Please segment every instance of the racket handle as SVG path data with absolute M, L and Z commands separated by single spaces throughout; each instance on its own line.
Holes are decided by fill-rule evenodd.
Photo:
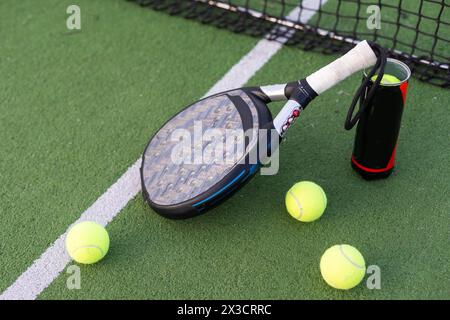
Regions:
M 310 75 L 306 79 L 311 88 L 319 95 L 339 82 L 356 72 L 374 65 L 377 61 L 377 57 L 368 43 L 366 40 L 360 42 L 352 49 L 344 55 L 331 63 Z

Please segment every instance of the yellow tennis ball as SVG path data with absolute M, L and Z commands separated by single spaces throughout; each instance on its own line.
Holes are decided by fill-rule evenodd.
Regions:
M 104 257 L 108 251 L 110 242 L 108 233 L 105 228 L 97 223 L 90 221 L 85 221 L 77 224 L 70 229 L 67 235 L 65 243 L 66 245 L 66 249 L 71 258 L 77 262 L 84 264 L 89 264 L 96 263 Z
M 337 289 L 347 290 L 356 286 L 361 282 L 365 275 L 366 269 L 364 258 L 358 250 L 350 245 L 343 244 L 341 245 L 336 245 L 326 250 L 321 259 L 320 264 L 320 270 L 323 278 L 329 285 Z
M 310 222 L 316 220 L 322 216 L 327 204 L 327 198 L 325 193 L 319 185 L 309 181 L 303 181 L 297 183 L 289 189 L 285 198 L 285 202 L 287 210 L 291 216 L 300 221 L 305 222 Z
M 394 84 L 402 82 L 396 77 L 392 75 L 388 74 L 384 74 L 382 79 L 380 83 L 381 85 L 386 84 Z M 374 75 L 371 79 L 373 81 L 375 81 L 378 75 Z

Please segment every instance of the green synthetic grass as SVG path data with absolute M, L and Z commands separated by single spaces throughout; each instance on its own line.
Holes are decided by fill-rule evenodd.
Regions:
M 0 1 L 0 87 L 0 170 L 1 174 L 0 195 L 0 292 L 9 285 L 112 184 L 117 180 L 140 155 L 150 135 L 178 108 L 204 94 L 236 61 L 253 47 L 258 40 L 225 32 L 219 33 L 217 29 L 146 10 L 121 0 L 101 1 L 76 1 L 81 8 L 82 30 L 78 32 L 66 30 L 66 8 L 72 1 L 29 1 Z
M 343 129 L 345 113 L 361 77 L 354 76 L 314 101 L 291 130 L 281 149 L 280 170 L 276 176 L 258 176 L 226 203 L 205 215 L 185 221 L 171 221 L 158 216 L 144 204 L 140 193 L 107 228 L 111 238 L 111 250 L 102 262 L 91 266 L 81 266 L 81 290 L 68 290 L 65 283 L 69 275 L 64 273 L 40 295 L 40 299 L 167 298 L 218 298 L 417 299 L 449 297 L 450 201 L 450 171 L 448 167 L 450 117 L 446 109 L 450 97 L 448 91 L 413 80 L 410 84 L 397 153 L 397 169 L 388 180 L 368 182 L 361 179 L 351 170 L 349 162 L 355 132 Z M 2 79 L 0 145 L 1 155 L 0 230 L 0 290 L 4 290 L 99 196 L 138 158 L 151 134 L 166 120 L 184 105 L 199 98 L 235 63 L 252 48 L 256 40 L 138 7 L 120 0 L 78 2 L 87 16 L 81 32 L 71 33 L 65 30 L 65 9 L 68 3 L 54 0 L 43 7 L 31 2 L 0 2 L 1 73 L 11 75 Z M 332 289 L 320 278 L 319 259 L 327 247 L 346 242 L 360 249 L 369 264 L 381 267 L 382 290 L 369 290 L 362 285 L 346 293 Z M 284 82 L 303 77 L 334 58 L 284 47 L 248 84 L 255 85 Z M 323 187 L 330 202 L 322 219 L 309 225 L 291 219 L 284 207 L 284 193 L 298 180 L 313 180 Z M 169 84 L 173 94 L 166 94 Z
M 398 148 L 398 166 L 393 176 L 387 180 L 367 182 L 359 178 L 350 168 L 349 161 L 354 133 L 345 131 L 343 125 L 346 110 L 359 78 L 353 77 L 313 102 L 292 130 L 281 148 L 280 172 L 274 176 L 259 176 L 223 205 L 208 214 L 187 221 L 172 221 L 159 217 L 148 208 L 139 195 L 108 227 L 112 240 L 111 251 L 104 261 L 95 266 L 81 267 L 82 290 L 69 290 L 64 286 L 69 275 L 63 274 L 39 298 L 157 298 L 232 298 L 345 299 L 349 298 L 382 299 L 399 299 L 448 298 L 449 232 L 449 172 L 446 167 L 449 117 L 444 106 L 449 97 L 447 91 L 412 80 Z M 381 268 L 382 290 L 369 290 L 363 285 L 347 292 L 331 289 L 320 279 L 319 264 L 320 256 L 330 245 L 348 243 L 360 249 L 369 265 L 377 265 Z M 321 220 L 310 224 L 301 223 L 291 218 L 284 208 L 284 194 L 291 185 L 300 180 L 311 180 L 323 185 L 330 204 Z M 252 85 L 294 79 L 308 73 L 332 59 L 285 47 L 273 60 L 250 81 Z M 298 61 L 297 68 L 292 68 L 288 61 Z

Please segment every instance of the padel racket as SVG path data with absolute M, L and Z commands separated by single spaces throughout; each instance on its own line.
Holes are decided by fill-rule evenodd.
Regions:
M 263 136 L 259 132 L 269 129 L 276 130 L 278 138 L 283 137 L 288 129 L 312 99 L 355 72 L 374 65 L 378 58 L 367 41 L 362 41 L 343 56 L 302 80 L 285 84 L 235 89 L 210 96 L 189 105 L 163 125 L 150 140 L 142 156 L 141 179 L 144 198 L 154 210 L 165 217 L 177 219 L 190 217 L 203 213 L 222 202 L 243 186 L 259 169 L 262 161 L 259 157 L 254 161 L 250 161 L 250 155 L 255 154 Z M 205 135 L 212 128 L 217 136 L 224 135 L 230 130 L 254 133 L 246 135 L 244 139 L 235 139 L 230 148 L 216 149 L 217 143 L 211 143 L 212 138 L 192 143 L 193 137 Z M 274 119 L 267 105 L 273 101 L 289 100 Z M 207 154 L 208 148 L 213 150 L 212 155 L 208 161 L 192 161 L 193 156 Z M 268 150 L 279 145 L 265 135 Z M 232 161 L 215 161 L 218 152 Z M 181 146 L 179 137 L 185 137 L 189 143 Z

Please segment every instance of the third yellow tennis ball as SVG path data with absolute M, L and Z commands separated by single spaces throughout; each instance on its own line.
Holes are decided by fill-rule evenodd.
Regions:
M 291 216 L 298 220 L 305 222 L 310 222 L 316 220 L 322 216 L 327 204 L 327 198 L 322 188 L 318 185 L 309 181 L 303 181 L 297 183 L 289 189 L 286 195 L 285 200 L 286 207 Z
M 109 248 L 109 242 L 110 244 L 109 236 L 105 228 L 97 223 L 90 221 L 84 221 L 73 226 L 69 231 L 66 238 L 66 250 L 74 261 L 84 264 L 91 264 L 99 261 L 105 256 Z
M 392 75 L 388 74 L 384 74 L 382 79 L 380 83 L 380 84 L 384 85 L 385 84 L 394 84 L 402 82 L 396 77 Z M 373 81 L 375 81 L 378 75 L 374 75 L 371 79 Z
M 365 275 L 366 270 L 365 261 L 361 253 L 355 248 L 349 245 L 344 244 L 340 245 L 336 245 L 326 250 L 321 259 L 320 264 L 320 270 L 323 278 L 329 285 L 337 289 L 347 290 L 353 288 L 361 282 Z

